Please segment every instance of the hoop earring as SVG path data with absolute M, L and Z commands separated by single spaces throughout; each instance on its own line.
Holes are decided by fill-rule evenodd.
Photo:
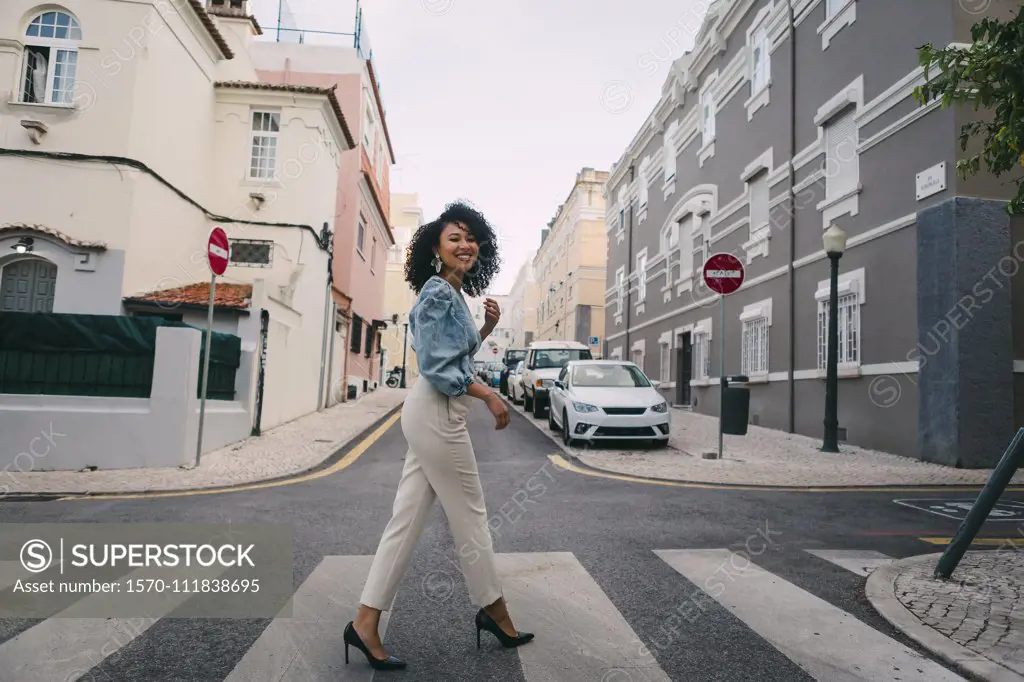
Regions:
M 436 254 L 432 261 L 433 267 L 434 265 L 435 272 L 439 274 L 441 271 L 441 261 Z

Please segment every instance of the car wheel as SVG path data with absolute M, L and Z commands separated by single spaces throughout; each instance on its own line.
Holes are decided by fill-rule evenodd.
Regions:
M 533 416 L 538 419 L 543 416 L 545 406 L 540 399 L 535 396 L 533 403 Z
M 533 401 L 529 393 L 524 391 L 524 409 L 529 412 L 533 410 Z
M 553 416 L 554 410 L 549 408 L 548 413 L 548 426 L 550 431 L 555 432 L 559 429 L 555 422 Z
M 561 431 L 563 438 L 563 443 L 568 447 L 572 447 L 574 443 L 574 439 L 570 435 L 570 427 L 567 416 L 567 411 L 563 410 L 563 414 Z

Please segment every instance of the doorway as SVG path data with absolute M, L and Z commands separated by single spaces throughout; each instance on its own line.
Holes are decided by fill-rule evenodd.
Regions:
M 37 258 L 27 258 L 8 263 L 0 272 L 0 311 L 21 312 L 38 312 L 49 313 L 53 312 L 57 271 L 57 266 L 47 261 Z
M 691 405 L 691 400 L 692 358 L 692 344 L 690 331 L 678 335 L 677 350 L 676 404 L 681 405 Z

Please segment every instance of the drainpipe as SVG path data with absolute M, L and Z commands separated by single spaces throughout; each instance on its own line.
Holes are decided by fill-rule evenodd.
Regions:
M 625 351 L 622 360 L 627 361 L 631 361 L 630 331 L 631 315 L 630 288 L 629 281 L 633 272 L 632 267 L 633 263 L 632 240 L 633 215 L 632 214 L 632 201 L 628 201 L 626 214 L 628 225 L 627 232 L 628 236 L 627 259 L 626 298 L 626 320 L 625 327 L 626 331 L 625 342 Z M 630 184 L 634 181 L 635 167 L 631 165 L 629 171 L 629 182 Z
M 322 343 L 320 366 L 320 378 L 318 394 L 317 409 L 320 412 L 324 406 L 324 390 L 327 355 L 327 342 L 330 329 L 329 324 L 330 305 L 333 301 L 332 297 L 331 284 L 328 283 L 326 294 L 324 324 L 324 329 Z
M 795 258 L 795 175 L 794 161 L 797 152 L 795 136 L 796 132 L 796 41 L 797 35 L 793 6 L 793 0 L 789 0 L 788 5 L 790 37 L 791 44 L 790 77 L 791 88 L 790 93 L 790 104 L 791 114 L 790 118 L 789 207 L 790 222 L 789 227 L 789 254 L 788 258 L 789 290 L 789 364 L 790 368 L 788 381 L 789 421 L 789 433 L 795 433 L 795 364 L 796 360 L 795 345 L 795 275 L 793 262 Z

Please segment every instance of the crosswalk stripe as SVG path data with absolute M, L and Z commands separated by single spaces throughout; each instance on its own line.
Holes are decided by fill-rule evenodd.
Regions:
M 655 550 L 658 556 L 688 580 L 706 592 L 760 636 L 769 642 L 817 680 L 836 682 L 860 680 L 893 680 L 929 682 L 950 681 L 964 682 L 964 678 L 927 659 L 840 609 L 752 563 L 749 558 L 724 549 L 710 550 Z
M 140 612 L 150 614 L 143 618 L 111 618 L 81 617 L 82 613 L 97 613 L 111 598 L 109 594 L 98 593 L 90 594 L 76 601 L 62 611 L 32 627 L 0 645 L 0 670 L 21 682 L 51 682 L 55 680 L 69 682 L 87 674 L 89 670 L 142 634 L 160 619 L 186 601 L 196 596 L 194 592 L 169 592 L 140 594 L 136 606 Z M 124 579 L 162 579 L 167 583 L 177 580 L 199 580 L 215 578 L 226 570 L 226 566 L 214 565 L 210 567 L 143 568 L 126 575 Z
M 277 682 L 284 679 L 314 682 L 353 682 L 373 679 L 373 672 L 360 651 L 350 647 L 350 664 L 345 666 L 343 632 L 346 622 L 353 619 L 358 608 L 362 589 L 373 560 L 373 556 L 325 556 L 292 597 L 290 616 L 288 604 L 282 611 L 282 615 L 274 619 L 223 682 Z M 379 633 L 383 640 L 387 627 L 389 611 L 381 614 Z
M 866 576 L 879 567 L 892 562 L 893 558 L 885 554 L 872 550 L 849 550 L 807 549 L 805 551 L 824 560 L 841 567 L 861 576 Z
M 668 682 L 669 678 L 650 655 L 645 653 L 636 634 L 604 592 L 572 553 L 564 552 L 498 554 L 497 565 L 505 596 L 518 626 L 535 633 L 535 640 L 518 649 L 525 679 L 531 682 L 558 680 L 562 682 L 588 682 L 632 679 L 647 682 Z M 489 638 L 492 643 L 494 636 L 484 631 L 480 637 Z

